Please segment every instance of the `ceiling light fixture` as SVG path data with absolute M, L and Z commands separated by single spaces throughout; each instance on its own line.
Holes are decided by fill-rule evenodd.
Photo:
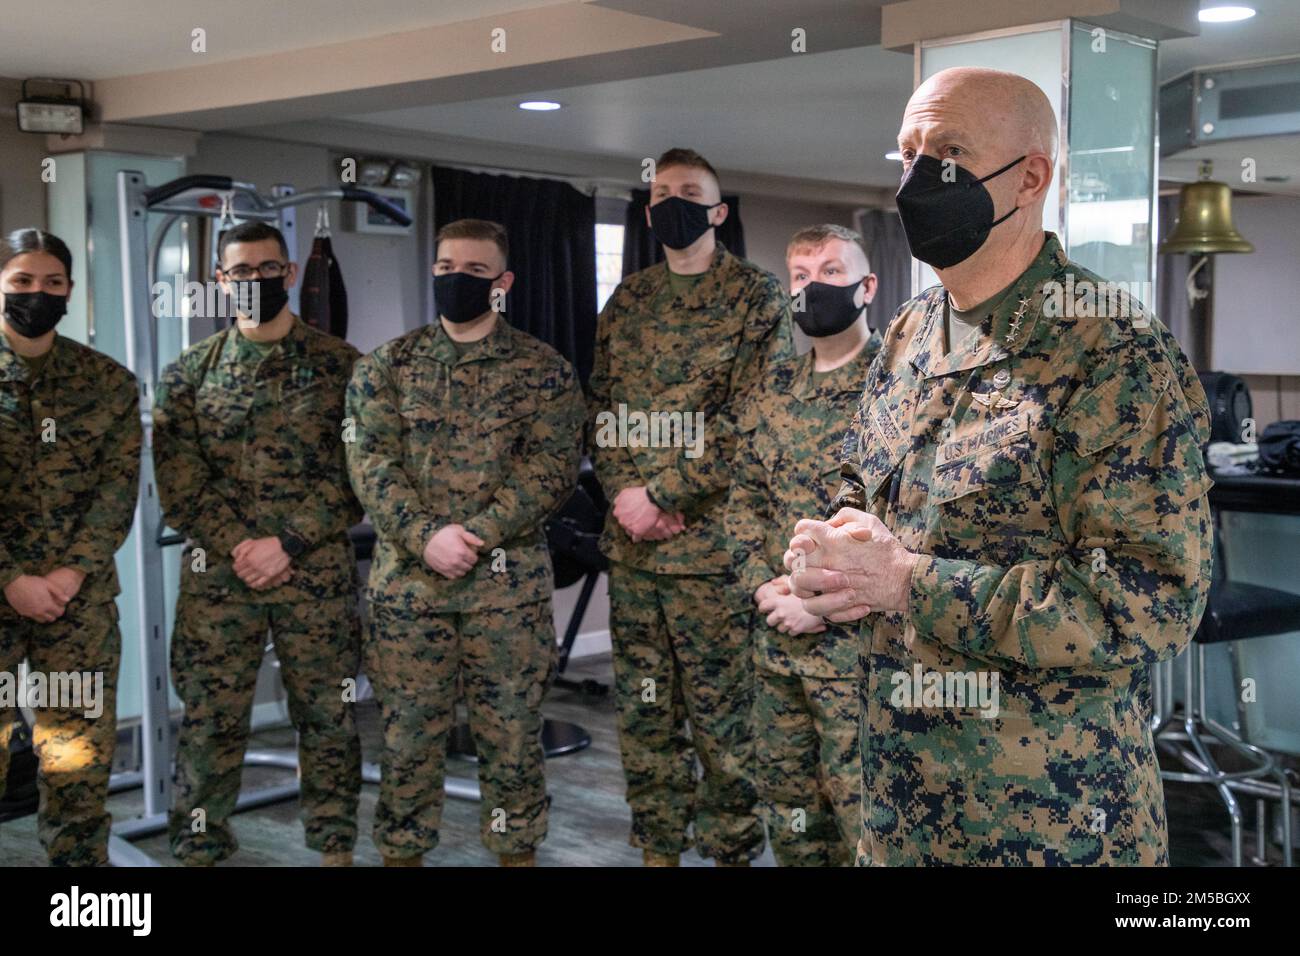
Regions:
M 518 104 L 519 109 L 531 111 L 552 111 L 561 109 L 562 104 L 553 101 L 539 100 L 537 101 L 523 101 Z
M 1252 7 L 1241 5 L 1217 5 L 1200 9 L 1198 15 L 1199 21 L 1207 23 L 1222 23 L 1235 22 L 1251 18 L 1256 14 L 1256 10 Z
M 885 158 L 888 160 L 898 161 L 902 161 L 902 155 L 900 151 L 894 150 L 885 154 Z

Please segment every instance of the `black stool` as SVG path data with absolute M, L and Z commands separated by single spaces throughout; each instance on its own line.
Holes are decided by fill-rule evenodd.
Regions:
M 1220 541 L 1219 514 L 1214 510 L 1213 572 L 1206 610 L 1190 647 L 1185 651 L 1184 710 L 1179 723 L 1171 712 L 1164 716 L 1153 731 L 1157 742 L 1190 771 L 1161 771 L 1163 780 L 1215 785 L 1228 811 L 1232 824 L 1233 866 L 1243 866 L 1242 813 L 1233 789 L 1244 789 L 1258 796 L 1258 856 L 1263 862 L 1265 837 L 1265 800 L 1247 782 L 1270 776 L 1277 780 L 1280 796 L 1284 866 L 1292 866 L 1291 811 L 1291 785 L 1287 774 L 1268 752 L 1241 739 L 1235 732 L 1210 718 L 1206 704 L 1206 645 L 1237 641 L 1300 630 L 1300 595 L 1228 579 Z M 1243 758 L 1251 766 L 1236 772 L 1224 771 L 1209 752 L 1206 735 Z M 1166 730 L 1178 722 L 1182 732 Z M 1174 741 L 1185 742 L 1188 746 L 1174 746 Z

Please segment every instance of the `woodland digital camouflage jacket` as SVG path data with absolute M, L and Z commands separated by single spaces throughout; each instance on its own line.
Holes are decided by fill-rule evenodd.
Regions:
M 794 356 L 787 296 L 776 277 L 719 246 L 708 271 L 680 296 L 672 291 L 666 263 L 659 263 L 625 278 L 609 299 L 598 320 L 593 372 L 589 381 L 590 401 L 587 446 L 602 487 L 611 503 L 621 489 L 643 485 L 660 508 L 684 512 L 686 529 L 668 540 L 634 543 L 611 514 L 606 522 L 601 549 L 612 560 L 657 573 L 680 574 L 723 573 L 731 570 L 731 552 L 722 523 L 741 406 L 763 376 L 768 362 Z M 609 440 L 615 433 L 601 424 L 619 417 L 621 408 L 627 413 L 679 414 L 683 419 L 704 424 L 700 452 L 666 443 L 656 447 Z
M 542 524 L 574 492 L 577 482 L 585 407 L 578 380 L 570 364 L 551 347 L 499 318 L 492 332 L 460 356 L 440 323 L 423 327 L 388 343 L 358 362 L 347 396 L 348 415 L 356 421 L 356 441 L 347 447 L 352 482 L 379 535 L 368 584 L 370 600 L 429 615 L 510 607 L 550 597 L 553 585 L 552 566 Z M 423 561 L 424 546 L 438 529 L 457 522 L 485 541 L 476 566 L 461 579 L 446 579 Z
M 763 583 L 786 573 L 782 560 L 797 520 L 822 518 L 840 484 L 840 449 L 845 427 L 861 396 L 869 366 L 880 348 L 881 336 L 874 332 L 854 359 L 822 376 L 814 376 L 812 352 L 774 364 L 744 411 L 725 520 L 743 600 L 754 606 L 753 593 Z M 859 674 L 857 630 L 836 625 L 818 633 L 787 635 L 768 625 L 762 613 L 754 614 L 757 662 L 773 671 L 822 678 L 851 678 Z
M 111 601 L 120 591 L 114 556 L 129 534 L 137 501 L 142 432 L 137 381 L 129 371 L 102 353 L 57 334 L 44 365 L 33 382 L 25 362 L 13 351 L 4 335 L 0 335 L 0 486 L 4 491 L 4 504 L 0 511 L 0 585 L 7 585 L 22 574 L 43 575 L 67 565 L 87 574 L 75 602 L 88 606 Z
M 154 411 L 153 450 L 160 496 L 167 523 L 190 540 L 181 552 L 181 589 L 186 593 L 270 603 L 287 603 L 356 593 L 355 556 L 347 530 L 361 519 L 361 510 L 349 485 L 344 454 L 344 394 L 358 351 L 343 340 L 314 329 L 295 317 L 291 331 L 264 355 L 233 326 L 190 347 L 162 373 Z M 275 536 L 287 532 L 305 541 L 308 549 L 291 563 L 292 578 L 281 586 L 260 591 L 249 589 L 235 573 L 230 553 L 241 540 Z M 195 547 L 203 548 L 202 562 L 196 562 Z
M 1057 316 L 1044 314 L 1044 297 L 1054 289 L 1103 281 L 1066 258 L 1056 237 L 1048 233 L 1041 252 L 991 314 L 945 356 L 943 345 L 944 289 L 935 286 L 903 306 L 891 322 L 844 444 L 841 504 L 871 510 L 920 558 L 906 612 L 872 614 L 864 622 L 863 848 L 867 861 L 885 863 L 1153 864 L 1167 862 L 1163 796 L 1150 731 L 1149 666 L 1176 655 L 1190 641 L 1204 608 L 1210 579 L 1212 527 L 1201 447 L 1208 439 L 1208 411 L 1196 374 L 1165 327 L 1124 295 L 1112 316 L 1085 293 L 1065 301 Z M 999 676 L 1000 700 L 992 718 L 968 701 L 932 706 L 905 695 L 933 674 Z

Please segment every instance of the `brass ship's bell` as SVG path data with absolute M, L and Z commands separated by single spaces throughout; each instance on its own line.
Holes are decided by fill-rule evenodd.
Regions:
M 1209 180 L 1210 171 L 1209 164 L 1203 164 L 1201 170 L 1202 180 L 1184 185 L 1180 193 L 1180 206 L 1174 229 L 1168 239 L 1159 246 L 1159 253 L 1192 254 L 1221 253 L 1249 253 L 1254 251 L 1254 246 L 1240 235 L 1233 224 L 1231 209 L 1231 189 L 1227 184 Z

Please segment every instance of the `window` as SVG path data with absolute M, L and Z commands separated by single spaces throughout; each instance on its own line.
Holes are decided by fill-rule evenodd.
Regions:
M 624 226 L 621 224 L 603 223 L 596 224 L 597 310 L 601 310 L 621 280 L 623 251 Z

